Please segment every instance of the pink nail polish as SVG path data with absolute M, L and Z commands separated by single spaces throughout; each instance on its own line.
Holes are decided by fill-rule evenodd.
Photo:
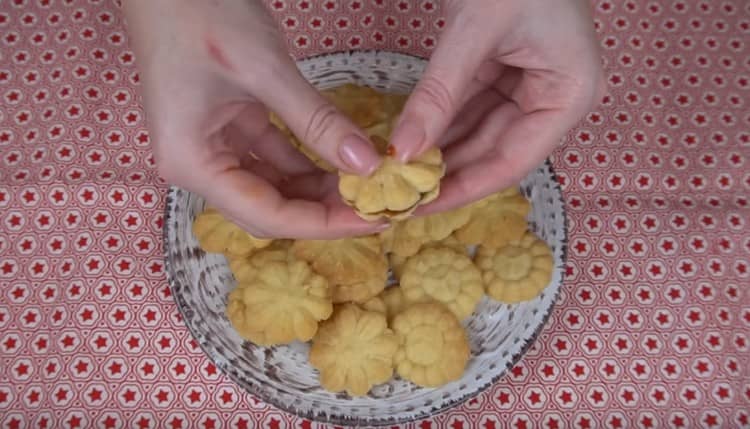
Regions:
M 338 152 L 341 159 L 354 173 L 358 173 L 368 175 L 372 174 L 379 165 L 381 160 L 370 143 L 355 135 L 353 135 L 345 138 L 339 147 Z

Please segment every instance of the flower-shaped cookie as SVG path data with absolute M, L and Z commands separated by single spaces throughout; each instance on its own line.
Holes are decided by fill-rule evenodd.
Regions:
M 407 257 L 416 254 L 423 245 L 445 239 L 469 221 L 472 212 L 468 206 L 454 210 L 421 217 L 413 217 L 397 223 L 388 230 L 381 234 L 381 239 L 390 252 L 402 257 Z
M 321 91 L 321 94 L 326 98 L 341 112 L 348 117 L 358 126 L 362 128 L 366 128 L 388 119 L 388 116 L 395 114 L 386 109 L 385 102 L 386 94 L 381 93 L 369 87 L 356 85 L 348 83 L 334 88 Z
M 494 299 L 507 303 L 515 303 L 532 299 L 538 295 L 549 283 L 551 279 L 553 264 L 553 259 L 551 251 L 546 243 L 538 238 L 532 232 L 526 232 L 521 239 L 510 242 L 498 248 L 480 246 L 476 256 L 476 262 L 481 271 L 487 294 Z
M 378 312 L 383 314 L 387 314 L 387 308 L 383 300 L 380 295 L 374 297 L 359 305 L 362 310 L 369 311 Z
M 530 205 L 524 196 L 519 193 L 517 189 L 513 188 L 487 198 L 471 205 L 471 213 L 470 220 L 455 232 L 456 238 L 463 243 L 469 245 L 475 245 L 480 244 L 491 247 L 498 247 L 510 241 L 519 239 L 527 229 L 526 217 L 530 209 Z
M 388 278 L 386 269 L 380 273 L 374 275 L 370 278 L 363 281 L 355 281 L 347 283 L 331 283 L 333 303 L 344 303 L 348 302 L 359 303 L 363 303 L 376 296 L 386 287 Z
M 376 220 L 381 218 L 402 219 L 407 217 L 415 210 L 418 205 L 425 204 L 433 200 L 438 196 L 440 180 L 445 172 L 445 165 L 442 160 L 441 151 L 437 148 L 431 148 L 418 158 L 406 164 L 396 161 L 392 156 L 386 155 L 380 167 L 370 176 L 366 177 L 339 172 L 339 190 L 345 202 L 354 207 L 359 216 L 367 220 Z M 376 146 L 383 146 L 383 141 L 377 135 L 371 138 Z
M 397 338 L 387 326 L 386 319 L 383 313 L 362 310 L 352 303 L 336 307 L 333 317 L 322 323 L 314 338 L 310 349 L 309 360 L 313 367 L 319 370 L 321 384 L 325 389 L 335 392 L 346 391 L 352 395 L 358 396 L 365 395 L 373 386 L 388 381 L 393 375 L 393 357 L 397 347 Z
M 201 247 L 204 251 L 212 253 L 223 253 L 231 257 L 239 257 L 247 255 L 257 249 L 263 248 L 271 244 L 272 240 L 259 239 L 252 236 L 233 223 L 228 220 L 215 209 L 208 208 L 195 218 L 192 227 L 193 232 L 198 240 Z
M 435 248 L 448 248 L 462 255 L 467 255 L 467 247 L 459 241 L 453 235 L 449 235 L 448 237 L 440 241 L 428 242 L 423 245 L 422 249 L 430 247 Z M 403 273 L 403 269 L 406 262 L 410 257 L 399 256 L 397 253 L 393 252 L 388 255 L 390 265 L 395 278 L 400 279 Z
M 328 283 L 325 278 L 313 272 L 307 263 L 302 261 L 290 262 L 270 262 L 258 268 L 251 277 L 240 282 L 235 290 L 230 293 L 227 308 L 227 316 L 238 333 L 244 338 L 261 345 L 271 345 L 288 343 L 296 340 L 305 341 L 312 339 L 318 329 L 318 322 L 327 319 L 333 310 Z
M 308 261 L 316 272 L 328 279 L 333 289 L 333 298 L 335 303 L 346 302 L 363 302 L 377 295 L 385 286 L 387 279 L 388 262 L 382 252 L 379 239 L 375 236 L 368 236 L 335 240 L 297 240 L 292 246 L 292 253 L 299 259 Z
M 484 288 L 480 271 L 465 253 L 458 253 L 448 248 L 440 247 L 427 247 L 407 260 L 399 283 L 407 302 L 414 303 L 437 301 L 451 310 L 458 319 L 462 320 L 470 315 L 474 310 L 484 294 Z
M 470 357 L 470 349 L 465 331 L 454 314 L 442 305 L 435 303 L 413 304 L 394 317 L 392 327 L 399 340 L 399 346 L 395 356 L 396 371 L 403 378 L 423 387 L 437 387 L 460 378 Z
M 256 251 L 247 256 L 230 258 L 229 263 L 229 267 L 238 283 L 251 279 L 255 274 L 258 269 L 271 262 L 290 262 L 295 260 L 289 251 L 291 244 L 291 240 L 276 240 L 270 245 L 262 249 Z
M 292 253 L 298 258 L 309 262 L 314 270 L 335 283 L 348 283 L 366 280 L 387 269 L 387 261 L 382 253 L 379 239 L 375 235 L 334 240 L 296 240 L 291 247 Z
M 390 321 L 398 314 L 406 308 L 406 301 L 404 297 L 402 289 L 398 286 L 392 286 L 385 289 L 379 296 L 382 300 L 384 304 L 386 317 Z

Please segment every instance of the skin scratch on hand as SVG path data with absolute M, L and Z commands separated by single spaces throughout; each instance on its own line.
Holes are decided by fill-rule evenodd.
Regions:
M 228 59 L 225 53 L 221 48 L 215 41 L 210 38 L 205 38 L 205 46 L 210 58 L 218 64 L 219 66 L 228 71 L 235 71 L 235 67 Z

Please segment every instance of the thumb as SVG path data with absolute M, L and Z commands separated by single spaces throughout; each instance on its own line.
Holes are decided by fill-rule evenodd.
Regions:
M 291 61 L 289 67 L 285 67 L 274 79 L 275 83 L 260 91 L 259 98 L 280 117 L 305 146 L 342 171 L 363 175 L 370 175 L 380 164 L 381 158 L 363 131 L 325 99 L 311 84 L 307 82 Z
M 429 61 L 425 71 L 409 97 L 400 116 L 390 140 L 400 161 L 406 162 L 427 149 L 437 144 L 461 108 L 467 91 L 486 54 L 486 50 L 477 46 L 477 42 L 481 43 L 483 38 L 477 38 L 454 25 L 446 29 Z

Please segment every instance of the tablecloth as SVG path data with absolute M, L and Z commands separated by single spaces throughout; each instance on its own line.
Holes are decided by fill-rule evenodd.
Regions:
M 493 387 L 461 407 L 405 427 L 432 428 L 637 428 L 750 427 L 750 64 L 750 2 L 740 0 L 688 1 L 604 0 L 592 3 L 610 92 L 566 137 L 566 143 L 551 157 L 563 186 L 570 224 L 570 253 L 563 290 L 550 321 L 526 356 Z M 138 92 L 139 78 L 117 3 L 109 0 L 0 0 L 0 397 L 0 428 L 310 428 L 318 425 L 281 412 L 244 393 L 207 360 L 182 323 L 165 279 L 161 237 L 165 186 L 157 177 Z M 350 1 L 268 0 L 268 6 L 288 36 L 290 48 L 297 57 L 351 49 L 383 49 L 429 56 L 444 24 L 437 1 L 355 0 Z

